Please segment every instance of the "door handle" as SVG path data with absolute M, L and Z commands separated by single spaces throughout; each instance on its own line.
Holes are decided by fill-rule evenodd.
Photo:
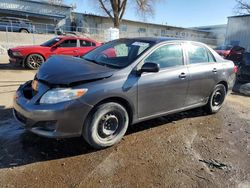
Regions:
M 179 77 L 181 79 L 185 79 L 186 77 L 186 72 L 185 74 L 184 72 L 180 74 Z
M 215 67 L 212 71 L 212 72 L 217 73 L 217 69 Z

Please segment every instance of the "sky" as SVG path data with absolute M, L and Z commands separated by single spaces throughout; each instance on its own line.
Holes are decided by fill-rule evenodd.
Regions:
M 230 16 L 235 15 L 235 11 L 234 9 L 236 4 L 235 0 L 161 0 L 160 3 L 155 4 L 155 13 L 154 17 L 147 18 L 146 22 L 161 24 L 165 24 L 173 26 L 186 27 L 191 27 L 211 25 L 226 24 L 227 22 L 227 17 Z M 105 15 L 97 7 L 97 0 L 64 0 L 65 3 L 70 5 L 71 3 L 75 3 L 77 7 L 75 11 L 85 13 L 92 13 L 98 15 Z M 135 6 L 133 3 L 129 3 L 123 18 L 126 19 L 140 21 L 144 21 L 136 13 Z M 132 2 L 135 0 L 127 0 Z

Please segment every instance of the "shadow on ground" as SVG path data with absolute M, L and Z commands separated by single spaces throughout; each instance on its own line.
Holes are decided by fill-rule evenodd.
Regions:
M 233 93 L 231 94 L 245 96 L 250 96 L 250 83 L 241 83 L 237 81 L 236 82 L 234 85 L 233 90 L 232 88 Z
M 97 152 L 97 151 L 89 147 L 86 143 L 83 138 L 78 138 L 62 139 L 60 140 L 44 138 L 33 134 L 25 130 L 16 122 L 12 116 L 12 109 L 6 109 L 0 108 L 0 116 L 1 120 L 0 125 L 0 168 L 6 168 L 16 166 L 21 166 L 27 164 L 38 162 L 69 157 L 85 154 L 92 152 Z M 197 109 L 188 111 L 155 119 L 134 125 L 128 128 L 127 135 L 142 131 L 166 124 L 175 121 L 180 120 L 184 118 L 188 118 L 207 115 L 201 108 Z
M 28 71 L 30 70 L 19 65 L 15 65 L 10 63 L 6 64 L 7 63 L 1 64 L 0 62 L 0 70 L 24 70 Z

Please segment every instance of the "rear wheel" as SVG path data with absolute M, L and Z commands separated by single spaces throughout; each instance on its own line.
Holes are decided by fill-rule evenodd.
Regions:
M 28 33 L 30 32 L 26 29 L 21 29 L 20 32 L 23 33 Z
M 127 112 L 125 108 L 121 105 L 117 103 L 111 102 L 109 102 L 101 105 L 95 108 L 93 112 L 89 116 L 83 128 L 83 136 L 86 141 L 93 147 L 97 149 L 99 149 L 114 145 L 120 141 L 126 132 L 129 122 L 129 117 Z
M 210 113 L 212 114 L 216 113 L 221 109 L 222 105 L 224 102 L 226 95 L 226 89 L 224 85 L 222 84 L 217 84 L 209 98 L 208 102 L 206 106 L 206 110 Z
M 31 54 L 26 58 L 25 65 L 26 67 L 34 70 L 38 69 L 41 65 L 43 62 L 44 64 L 45 59 L 39 54 Z

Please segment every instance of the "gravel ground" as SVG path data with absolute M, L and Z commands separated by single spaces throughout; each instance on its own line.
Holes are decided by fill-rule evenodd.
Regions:
M 250 187 L 250 97 L 230 93 L 223 108 L 218 114 L 208 115 L 200 108 L 151 120 L 129 127 L 127 134 L 119 145 L 98 151 L 89 148 L 82 138 L 77 138 L 61 140 L 56 140 L 39 137 L 23 130 L 13 118 L 11 111 L 11 104 L 13 92 L 22 82 L 33 78 L 35 72 L 0 65 L 0 187 L 127 187 L 237 187 L 241 188 Z

